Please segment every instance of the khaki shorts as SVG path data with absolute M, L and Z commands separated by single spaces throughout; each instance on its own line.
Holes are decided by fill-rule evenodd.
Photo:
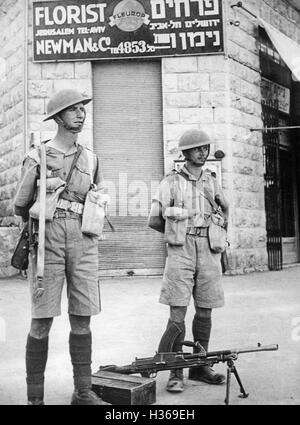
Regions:
M 28 271 L 28 275 L 30 287 L 32 311 L 32 318 L 50 318 L 61 314 L 61 296 L 65 279 L 67 286 L 68 308 L 68 313 L 72 315 L 83 316 L 90 316 L 100 313 L 100 292 L 98 278 L 98 239 L 83 235 L 81 231 L 81 217 L 77 214 L 69 212 L 63 212 L 59 218 L 55 218 L 50 222 L 46 222 L 45 243 L 45 264 L 43 284 L 45 290 L 41 298 L 35 300 L 33 296 L 34 287 L 33 282 L 33 266 L 31 263 Z
M 188 306 L 193 295 L 195 306 L 205 308 L 215 308 L 224 306 L 224 294 L 221 282 L 222 271 L 221 264 L 221 254 L 214 253 L 210 250 L 207 237 L 203 237 L 187 235 L 185 246 L 178 246 L 168 245 L 168 255 L 165 268 L 161 292 L 159 302 L 172 306 Z

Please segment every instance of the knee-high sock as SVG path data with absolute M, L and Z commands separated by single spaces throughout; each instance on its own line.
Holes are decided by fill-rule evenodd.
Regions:
M 27 340 L 26 351 L 26 370 L 27 394 L 28 400 L 39 399 L 43 400 L 44 394 L 44 374 L 46 366 L 48 354 L 48 337 L 40 339 L 35 338 L 28 334 Z
M 208 346 L 210 337 L 212 322 L 211 317 L 203 317 L 195 315 L 193 320 L 192 329 L 194 340 L 194 341 L 198 341 L 203 347 L 206 351 L 208 350 Z
M 86 334 L 76 334 L 70 331 L 69 341 L 69 345 L 71 360 L 73 367 L 74 387 L 79 393 L 84 392 L 90 390 L 92 386 L 91 381 L 91 367 L 92 337 L 90 332 Z

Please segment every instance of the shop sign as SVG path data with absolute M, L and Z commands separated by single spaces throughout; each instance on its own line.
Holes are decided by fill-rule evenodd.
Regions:
M 66 0 L 62 1 L 39 1 L 33 3 L 33 32 L 34 62 L 81 60 L 90 60 L 191 55 L 224 53 L 223 16 L 222 0 L 108 0 L 95 3 L 89 1 Z
M 278 107 L 279 111 L 288 114 L 290 113 L 290 89 L 279 84 L 271 81 L 265 78 L 262 78 L 261 85 L 262 101 L 271 101 L 278 102 Z

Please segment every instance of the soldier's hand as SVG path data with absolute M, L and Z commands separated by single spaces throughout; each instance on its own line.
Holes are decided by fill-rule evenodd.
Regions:
M 23 218 L 23 224 L 22 222 L 23 230 L 27 231 L 25 230 L 28 230 L 29 226 L 29 220 L 27 220 Z
M 164 216 L 174 220 L 183 220 L 187 218 L 188 218 L 188 210 L 183 208 L 177 207 L 168 207 L 165 209 Z
M 100 194 L 99 197 L 99 201 L 101 206 L 109 206 L 110 202 L 110 196 L 107 194 Z
M 218 195 L 215 196 L 215 199 L 216 203 L 220 206 L 223 211 L 227 210 L 229 206 L 228 202 L 227 201 L 223 196 L 218 194 Z
M 189 216 L 188 214 L 188 218 L 192 218 L 199 214 L 199 211 L 193 208 L 191 209 L 189 209 L 188 212 Z

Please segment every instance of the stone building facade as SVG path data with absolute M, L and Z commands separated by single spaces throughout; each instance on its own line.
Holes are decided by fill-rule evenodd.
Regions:
M 180 134 L 189 127 L 198 127 L 210 133 L 215 141 L 214 151 L 222 150 L 226 155 L 221 162 L 221 173 L 222 185 L 231 205 L 229 231 L 230 247 L 228 251 L 229 273 L 235 274 L 268 269 L 267 233 L 265 195 L 265 167 L 263 153 L 263 132 L 249 130 L 263 127 L 262 110 L 260 47 L 259 28 L 257 20 L 243 9 L 230 7 L 235 1 L 224 1 L 224 18 L 226 53 L 221 55 L 166 57 L 158 59 L 161 78 L 162 132 L 162 147 L 164 172 L 168 171 L 178 157 L 177 145 Z M 32 48 L 32 1 L 0 0 L 0 27 L 5 29 L 0 36 L 0 187 L 0 210 L 1 232 L 5 233 L 8 244 L 15 240 L 14 226 L 17 222 L 12 210 L 11 203 L 19 176 L 20 162 L 31 141 L 37 143 L 52 136 L 55 129 L 54 122 L 42 123 L 49 97 L 59 89 L 76 87 L 87 94 L 95 94 L 95 61 L 78 61 L 51 63 L 34 63 Z M 260 17 L 296 42 L 300 43 L 300 8 L 297 1 L 279 0 L 244 0 L 243 4 L 245 8 Z M 79 137 L 94 148 L 98 135 L 95 129 L 95 110 L 90 103 L 84 133 Z M 295 249 L 294 262 L 299 260 L 299 231 L 297 221 L 297 203 L 299 188 L 295 186 Z M 5 274 L 13 272 L 5 257 L 0 265 Z M 125 273 L 135 267 L 123 267 Z

